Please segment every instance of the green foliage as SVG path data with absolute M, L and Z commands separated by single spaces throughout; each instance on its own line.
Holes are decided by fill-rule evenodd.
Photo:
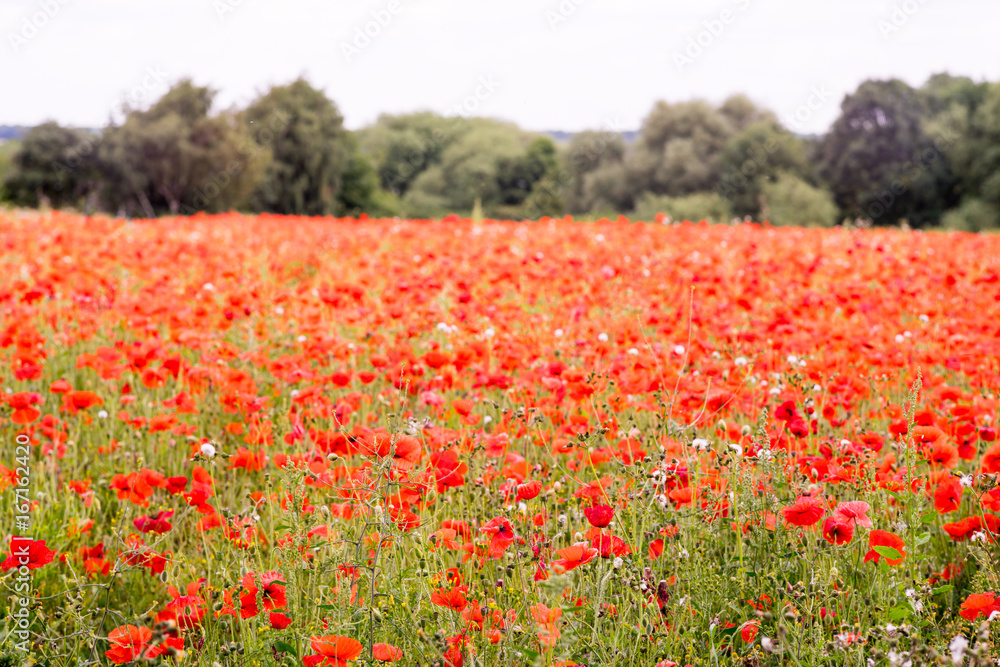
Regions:
M 384 187 L 401 196 L 403 214 L 423 218 L 436 217 L 455 212 L 468 214 L 478 198 L 485 216 L 515 218 L 540 215 L 561 210 L 560 198 L 551 196 L 558 189 L 554 184 L 554 174 L 558 166 L 556 148 L 551 140 L 522 130 L 515 125 L 487 119 L 457 117 L 445 118 L 429 112 L 399 116 L 382 116 L 374 126 L 359 132 L 361 151 L 371 159 Z
M 962 193 L 969 196 L 977 196 L 994 205 L 1000 205 L 1000 84 L 991 84 L 983 89 L 983 97 L 970 105 L 955 103 L 937 117 L 931 127 L 940 134 L 950 139 L 947 152 L 949 164 L 958 177 Z
M 250 197 L 251 208 L 261 211 L 268 211 L 291 215 L 330 215 L 336 213 L 343 174 L 350 165 L 350 149 L 339 110 L 327 96 L 301 78 L 288 85 L 275 87 L 251 104 L 245 112 L 246 120 L 255 126 L 253 136 L 259 147 L 270 150 L 272 157 L 259 184 Z M 354 163 L 355 170 L 364 168 Z
M 825 189 L 813 186 L 795 174 L 789 173 L 779 173 L 775 180 L 764 183 L 762 187 L 762 216 L 775 225 L 824 226 L 833 226 L 838 220 L 838 210 L 830 192 Z
M 20 148 L 20 141 L 7 141 L 0 144 L 0 203 L 8 198 L 4 184 L 6 179 L 13 167 L 13 158 Z
M 673 197 L 646 193 L 640 200 L 632 218 L 644 221 L 653 221 L 658 213 L 662 213 L 677 221 L 687 220 L 696 222 L 702 220 L 717 222 L 727 222 L 731 217 L 731 211 L 727 202 L 719 193 L 709 192 L 699 192 L 687 196 Z
M 32 129 L 20 144 L 16 152 L 10 158 L 10 168 L 4 180 L 4 190 L 8 199 L 18 205 L 33 207 L 48 205 L 59 207 L 75 205 L 94 190 L 97 175 L 95 155 L 100 138 L 82 130 L 63 127 L 53 122 L 47 122 Z
M 983 231 L 1000 227 L 1000 208 L 993 204 L 977 198 L 967 198 L 959 207 L 949 210 L 942 219 L 943 226 L 950 229 L 973 232 Z
M 734 95 L 716 107 L 704 101 L 654 104 L 634 142 L 618 131 L 584 131 L 559 148 L 550 139 L 497 120 L 423 112 L 381 116 L 375 124 L 353 133 L 346 131 L 335 103 L 303 79 L 270 89 L 242 112 L 211 113 L 215 91 L 182 80 L 148 110 L 129 110 L 124 121 L 98 136 L 48 123 L 33 129 L 23 142 L 0 145 L 0 199 L 27 206 L 97 206 L 122 215 L 226 211 L 237 208 L 286 214 L 439 217 L 452 213 L 468 215 L 478 199 L 483 217 L 516 219 L 571 214 L 614 218 L 625 212 L 641 218 L 662 211 L 677 217 L 727 219 L 732 215 L 788 224 L 834 224 L 837 219 L 859 217 L 882 225 L 905 221 L 916 228 L 943 224 L 959 229 L 992 229 L 1000 203 L 1000 85 L 939 72 L 917 90 L 898 80 L 866 81 L 843 100 L 840 116 L 824 137 L 798 137 L 744 95 Z M 838 210 L 831 214 L 829 194 Z
M 762 120 L 747 126 L 730 140 L 723 149 L 721 156 L 722 175 L 719 191 L 730 203 L 734 213 L 739 217 L 749 216 L 760 219 L 763 191 L 767 184 L 774 183 L 779 173 L 789 172 L 803 176 L 808 172 L 805 143 L 771 120 Z
M 629 180 L 637 185 L 638 191 L 677 196 L 716 189 L 721 167 L 719 159 L 722 148 L 734 132 L 733 123 L 706 102 L 698 101 L 670 104 L 660 101 L 643 122 L 640 139 L 628 161 Z
M 369 156 L 376 168 L 383 187 L 390 192 L 401 196 L 405 195 L 417 177 L 432 165 L 439 164 L 443 150 L 469 128 L 468 123 L 461 117 L 445 118 L 430 111 L 400 115 L 382 115 L 373 126 L 363 129 L 358 133 L 362 152 Z
M 158 213 L 178 214 L 203 210 L 213 212 L 228 210 L 239 205 L 256 184 L 267 158 L 246 141 L 245 129 L 234 114 L 208 115 L 215 92 L 208 88 L 194 86 L 189 79 L 177 84 L 147 111 L 130 111 L 122 125 L 107 127 L 98 153 L 104 177 L 104 200 L 109 209 L 127 212 L 141 212 L 150 217 Z
M 534 186 L 546 175 L 555 171 L 557 165 L 555 144 L 547 137 L 539 137 L 532 141 L 524 153 L 511 157 L 499 158 L 497 165 L 497 181 L 499 189 L 499 203 L 504 206 L 518 206 L 528 198 Z
M 603 207 L 630 210 L 633 203 L 631 188 L 627 186 L 623 164 L 626 153 L 626 144 L 618 133 L 586 131 L 574 135 L 562 159 L 563 171 L 566 175 L 565 200 L 567 209 L 572 213 L 581 213 Z
M 373 217 L 390 217 L 398 214 L 400 204 L 396 195 L 381 189 L 378 175 L 369 158 L 360 152 L 357 139 L 353 133 L 348 132 L 346 136 L 349 153 L 346 167 L 342 175 L 341 185 L 337 198 L 337 216 L 356 216 L 363 213 Z
M 866 81 L 842 102 L 842 113 L 824 139 L 821 148 L 819 172 L 831 189 L 837 203 L 846 215 L 867 218 L 879 224 L 892 224 L 904 218 L 917 227 L 934 223 L 949 204 L 947 195 L 954 178 L 941 153 L 942 147 L 923 131 L 923 124 L 928 112 L 925 96 L 899 80 Z

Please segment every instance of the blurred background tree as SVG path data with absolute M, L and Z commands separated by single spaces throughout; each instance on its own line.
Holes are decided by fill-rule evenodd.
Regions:
M 106 127 L 99 151 L 100 167 L 105 175 L 103 198 L 110 210 L 141 211 L 148 216 L 165 212 L 173 215 L 201 210 L 212 211 L 229 210 L 242 202 L 260 179 L 264 159 L 251 159 L 247 151 L 246 130 L 236 113 L 209 114 L 216 91 L 195 85 L 189 80 L 182 80 L 146 111 L 130 111 L 121 125 Z
M 293 215 L 334 215 L 344 204 L 338 200 L 344 172 L 350 165 L 350 144 L 343 126 L 343 119 L 335 104 L 322 92 L 301 78 L 288 85 L 274 87 L 251 104 L 245 112 L 246 122 L 255 126 L 251 133 L 259 148 L 270 151 L 272 157 L 259 184 L 248 199 L 253 210 Z M 354 169 L 364 168 L 355 163 Z
M 304 79 L 270 88 L 242 111 L 211 112 L 215 92 L 184 79 L 146 110 L 130 110 L 121 124 L 111 124 L 98 134 L 47 123 L 19 136 L 23 140 L 0 145 L 0 198 L 25 206 L 96 207 L 126 215 L 238 210 L 304 215 L 440 217 L 452 213 L 482 216 L 518 219 L 571 214 L 591 219 L 624 215 L 652 221 L 659 212 L 676 219 L 728 221 L 733 217 L 781 224 L 827 225 L 858 218 L 882 225 L 906 223 L 914 227 L 945 226 L 975 231 L 1000 227 L 1000 85 L 940 72 L 916 89 L 899 80 L 868 80 L 843 99 L 838 119 L 824 136 L 798 136 L 745 95 L 732 95 L 717 106 L 702 100 L 655 103 L 637 132 L 535 133 L 496 119 L 441 115 L 428 111 L 380 116 L 375 123 L 354 132 L 346 130 L 336 103 Z
M 896 79 L 885 81 L 866 81 L 852 94 L 847 96 L 841 106 L 841 114 L 821 143 L 818 169 L 821 177 L 829 186 L 840 209 L 851 217 L 869 218 L 880 224 L 893 224 L 905 219 L 913 226 L 924 226 L 938 220 L 946 209 L 956 201 L 949 195 L 955 177 L 932 137 L 925 132 L 924 123 L 930 113 L 925 95 Z
M 29 207 L 51 206 L 63 207 L 80 205 L 96 189 L 99 178 L 96 155 L 100 137 L 82 130 L 63 127 L 54 122 L 47 122 L 30 130 L 13 154 L 4 151 L 9 162 L 3 182 L 4 196 L 14 204 Z

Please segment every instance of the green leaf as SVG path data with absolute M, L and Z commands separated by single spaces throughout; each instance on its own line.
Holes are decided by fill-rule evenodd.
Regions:
M 297 653 L 294 647 L 287 643 L 282 641 L 278 641 L 274 643 L 274 648 L 279 651 L 297 657 Z
M 888 613 L 890 620 L 899 620 L 908 617 L 911 613 L 910 608 L 906 605 L 899 605 L 889 610 Z
M 935 518 L 938 514 L 937 510 L 932 509 L 920 516 L 919 523 L 927 525 L 934 523 Z
M 891 547 L 885 546 L 876 546 L 872 549 L 877 553 L 887 559 L 898 560 L 902 558 L 902 556 L 899 551 Z
M 914 543 L 918 546 L 922 545 L 926 543 L 930 540 L 930 532 L 919 535 L 916 539 Z
M 937 595 L 945 593 L 950 591 L 954 589 L 954 586 L 949 584 L 950 585 L 944 585 L 936 588 L 931 591 L 931 595 Z

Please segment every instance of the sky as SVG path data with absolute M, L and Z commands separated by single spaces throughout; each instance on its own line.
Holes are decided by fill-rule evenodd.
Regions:
M 182 77 L 217 90 L 216 108 L 243 107 L 272 85 L 285 84 L 302 75 L 336 102 L 350 130 L 370 124 L 381 114 L 423 110 L 498 118 L 515 122 L 529 130 L 637 129 L 656 101 L 678 102 L 698 98 L 717 104 L 733 93 L 744 93 L 801 133 L 823 133 L 838 116 L 841 99 L 868 78 L 899 78 L 916 87 L 937 71 L 1000 81 L 1000 53 L 994 45 L 1000 10 L 996 0 L 361 0 L 0 0 L 0 124 L 35 125 L 48 119 L 78 127 L 101 127 L 129 106 L 146 107 Z

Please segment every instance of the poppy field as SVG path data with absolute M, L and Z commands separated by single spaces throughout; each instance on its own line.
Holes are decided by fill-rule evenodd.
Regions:
M 598 221 L 382 220 L 226 215 L 135 221 L 54 213 L 0 212 L 0 523 L 5 551 L 0 557 L 0 665 L 368 666 L 385 663 L 432 666 L 996 665 L 990 620 L 1000 613 L 1000 439 L 1000 237 L 969 234 Z

